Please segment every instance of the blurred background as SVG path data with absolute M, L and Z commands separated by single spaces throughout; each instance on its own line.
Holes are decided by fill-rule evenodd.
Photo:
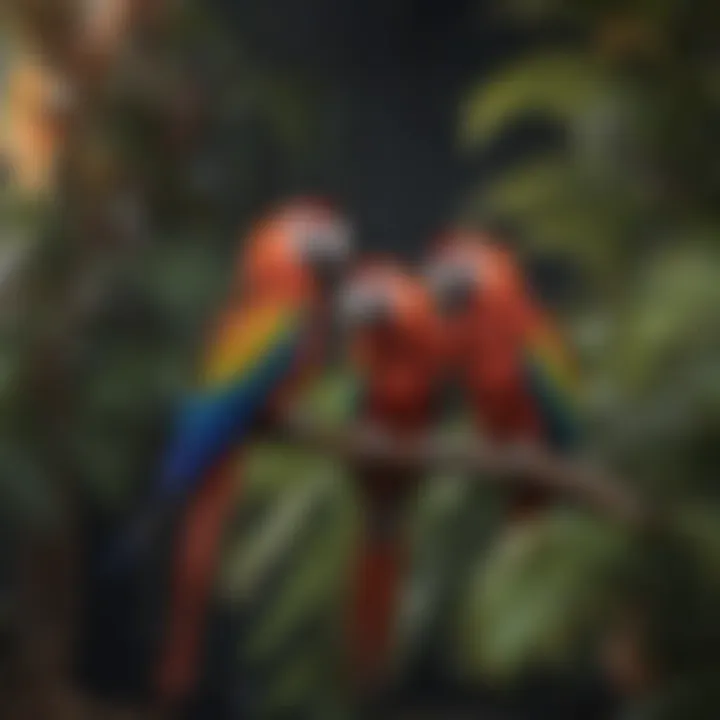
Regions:
M 695 720 L 720 717 L 720 504 L 716 474 L 720 457 L 720 139 L 720 7 L 711 0 L 393 0 L 7 0 L 0 11 L 1 177 L 0 204 L 0 700 L 5 718 L 153 717 L 142 681 L 153 620 L 132 633 L 119 621 L 131 598 L 103 595 L 93 577 L 93 553 L 124 517 L 152 474 L 173 404 L 191 376 L 203 329 L 222 299 L 235 254 L 252 218 L 294 193 L 332 196 L 356 223 L 361 251 L 391 250 L 409 262 L 419 261 L 432 238 L 447 225 L 507 218 L 530 278 L 577 348 L 583 367 L 589 453 L 669 513 L 668 527 L 659 536 L 624 528 L 593 512 L 550 513 L 541 523 L 513 534 L 502 533 L 492 512 L 497 498 L 456 478 L 426 484 L 413 514 L 414 560 L 398 634 L 391 717 L 591 717 L 583 696 L 601 717 Z M 258 717 L 340 718 L 361 712 L 333 678 L 333 632 L 320 622 L 334 602 L 352 534 L 354 506 L 328 459 L 263 447 L 256 452 L 248 501 L 240 508 L 219 581 L 221 602 L 244 616 L 230 642 L 243 646 L 242 675 Z M 495 715 L 494 698 L 534 667 L 570 673 L 548 706 Z M 344 411 L 344 373 L 330 372 L 317 393 L 318 413 L 335 418 Z M 613 700 L 606 711 L 586 682 L 598 664 Z M 238 685 L 218 670 L 214 682 Z

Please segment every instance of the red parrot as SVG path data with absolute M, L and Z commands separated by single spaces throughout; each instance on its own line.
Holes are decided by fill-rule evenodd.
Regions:
M 162 648 L 157 680 L 160 697 L 165 704 L 174 705 L 186 698 L 197 682 L 209 602 L 225 520 L 236 496 L 242 473 L 242 452 L 252 435 L 273 422 L 320 365 L 328 315 L 332 307 L 329 282 L 348 257 L 350 233 L 344 220 L 335 212 L 316 202 L 298 201 L 266 217 L 254 228 L 240 255 L 237 280 L 211 339 L 196 389 L 182 405 L 165 457 L 159 484 L 135 535 L 134 549 L 147 545 L 149 528 L 157 525 L 171 507 L 182 506 L 182 520 L 174 555 L 169 619 Z
M 359 381 L 360 392 L 358 412 L 360 424 L 379 430 L 385 438 L 403 440 L 422 437 L 432 424 L 444 366 L 442 331 L 429 294 L 421 281 L 390 261 L 376 261 L 361 269 L 349 282 L 343 300 L 343 314 L 350 331 L 351 363 Z M 354 571 L 349 622 L 349 644 L 353 674 L 360 684 L 378 681 L 387 659 L 407 550 L 402 534 L 402 516 L 408 500 L 419 480 L 419 470 L 364 462 L 356 469 L 363 514 L 363 528 Z
M 451 364 L 469 401 L 475 422 L 491 440 L 501 443 L 538 443 L 552 450 L 564 453 L 572 451 L 578 443 L 579 429 L 577 409 L 578 377 L 575 363 L 548 313 L 533 297 L 519 265 L 511 252 L 484 234 L 457 231 L 444 236 L 430 262 L 428 276 L 436 300 L 444 315 L 452 356 Z M 542 506 L 548 499 L 544 493 L 529 489 L 518 493 L 513 502 L 513 510 L 521 517 Z

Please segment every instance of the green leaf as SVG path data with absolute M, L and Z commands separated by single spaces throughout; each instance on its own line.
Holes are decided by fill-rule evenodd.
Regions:
M 655 386 L 664 371 L 677 365 L 683 357 L 686 362 L 704 348 L 716 347 L 720 338 L 716 321 L 716 309 L 720 300 L 720 288 L 716 281 L 720 267 L 716 253 L 708 252 L 707 247 L 690 245 L 673 247 L 647 261 L 639 279 L 634 301 L 626 311 L 619 328 L 610 367 L 615 369 L 618 377 L 625 386 L 636 390 L 649 389 Z
M 349 558 L 350 544 L 354 529 L 354 523 L 348 521 L 348 512 L 336 511 L 329 520 L 315 530 L 311 537 L 299 547 L 296 543 L 287 546 L 286 550 L 294 559 L 292 567 L 282 580 L 282 590 L 267 602 L 260 618 L 255 622 L 255 630 L 249 640 L 247 651 L 249 657 L 262 657 L 268 655 L 296 628 L 309 617 L 338 602 L 344 590 L 345 567 Z
M 609 186 L 590 177 L 573 160 L 560 158 L 545 158 L 504 172 L 486 189 L 476 194 L 468 205 L 466 214 L 471 224 L 489 214 L 510 217 L 523 229 L 526 243 L 525 251 L 560 252 L 570 258 L 583 274 L 605 282 L 618 277 L 623 262 L 631 253 L 634 247 L 627 242 L 638 208 L 634 198 L 617 186 Z
M 566 53 L 553 53 L 524 59 L 497 73 L 489 80 L 470 92 L 460 112 L 460 137 L 463 147 L 470 148 L 486 144 L 494 140 L 502 128 L 523 115 L 541 113 L 564 123 L 578 117 L 601 99 L 608 89 L 608 82 L 600 67 L 586 56 Z
M 280 558 L 296 550 L 295 543 L 298 529 L 308 522 L 314 510 L 330 499 L 328 478 L 315 479 L 311 477 L 303 477 L 298 484 L 297 475 L 294 481 L 295 487 L 288 488 L 275 502 L 268 516 L 264 518 L 261 527 L 249 538 L 243 536 L 238 546 L 230 552 L 226 562 L 232 570 L 224 583 L 222 594 L 230 601 L 247 600 L 263 586 L 262 580 L 278 563 Z
M 461 664 L 470 673 L 485 673 L 498 678 L 507 678 L 539 662 L 552 662 L 565 659 L 577 649 L 576 644 L 586 628 L 602 609 L 606 598 L 606 583 L 610 570 L 623 561 L 627 550 L 626 539 L 617 529 L 578 514 L 555 512 L 530 523 L 510 527 L 476 569 L 458 626 L 459 656 Z

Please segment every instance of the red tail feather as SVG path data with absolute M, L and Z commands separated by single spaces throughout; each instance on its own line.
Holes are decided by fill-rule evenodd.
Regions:
M 361 684 L 378 678 L 388 660 L 391 647 L 392 631 L 396 617 L 402 577 L 405 561 L 405 549 L 397 537 L 379 538 L 367 535 L 361 546 L 354 577 L 354 584 L 350 610 L 349 644 L 351 668 L 356 678 Z
M 202 654 L 204 636 L 212 588 L 216 573 L 222 535 L 235 491 L 235 477 L 230 464 L 224 463 L 203 484 L 187 509 L 174 561 L 168 627 L 161 653 L 158 680 L 158 689 L 161 700 L 171 706 L 187 697 L 197 683 Z

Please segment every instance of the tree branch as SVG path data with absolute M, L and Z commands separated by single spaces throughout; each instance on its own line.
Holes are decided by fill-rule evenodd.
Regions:
M 627 483 L 586 462 L 564 457 L 537 446 L 524 445 L 502 446 L 479 443 L 477 438 L 449 441 L 430 435 L 411 438 L 396 438 L 375 427 L 354 423 L 339 427 L 318 423 L 303 415 L 287 413 L 280 424 L 285 438 L 353 462 L 365 462 L 421 472 L 436 469 L 447 469 L 472 473 L 474 482 L 517 487 L 534 487 L 572 497 L 599 512 L 621 522 L 643 526 L 655 519 L 655 512 L 629 488 Z

